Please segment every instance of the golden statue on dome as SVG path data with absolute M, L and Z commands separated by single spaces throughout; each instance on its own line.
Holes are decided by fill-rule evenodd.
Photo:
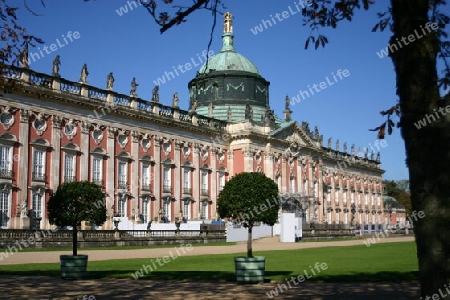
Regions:
M 226 12 L 224 15 L 224 33 L 232 33 L 233 31 L 232 18 L 233 16 L 230 12 Z

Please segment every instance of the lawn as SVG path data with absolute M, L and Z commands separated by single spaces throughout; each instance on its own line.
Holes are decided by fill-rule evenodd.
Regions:
M 258 252 L 253 254 L 266 256 L 266 280 L 282 281 L 294 276 L 307 273 L 312 276 L 311 268 L 317 263 L 326 263 L 328 268 L 319 272 L 315 270 L 316 275 L 307 280 L 335 282 L 396 281 L 394 282 L 417 280 L 418 269 L 415 242 L 409 242 L 377 244 L 368 247 L 364 245 L 340 247 L 329 247 L 308 249 Z M 148 272 L 140 279 L 173 280 L 231 281 L 235 281 L 233 257 L 237 254 L 228 254 L 224 255 L 181 256 L 160 266 L 155 259 L 135 259 L 88 262 L 88 272 L 90 278 L 108 277 L 113 278 L 132 278 L 132 274 L 141 269 L 144 265 L 155 266 L 152 272 Z M 0 267 L 0 274 L 29 275 L 44 275 L 59 276 L 59 263 L 45 264 L 6 265 Z

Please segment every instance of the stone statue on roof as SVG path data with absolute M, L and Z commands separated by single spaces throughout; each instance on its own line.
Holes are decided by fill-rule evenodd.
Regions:
M 314 136 L 313 134 L 314 139 L 318 140 L 319 138 L 319 133 L 318 126 L 315 126 L 314 129 Z
M 195 98 L 192 104 L 192 108 L 191 106 L 192 111 L 196 111 L 196 110 L 198 106 L 198 102 Z
M 290 110 L 290 100 L 289 96 L 286 95 L 285 102 L 285 110 Z
M 21 52 L 20 51 L 19 57 L 20 67 L 25 68 L 29 68 L 29 53 L 28 46 L 27 44 Z
M 152 101 L 155 102 L 159 102 L 159 85 L 155 85 L 153 89 L 152 96 Z
M 87 67 L 87 63 L 83 64 L 81 72 L 80 81 L 79 79 L 80 83 L 86 83 L 87 81 L 87 77 L 89 74 Z
M 53 62 L 52 75 L 52 76 L 56 77 L 60 77 L 59 71 L 59 67 L 61 63 L 60 60 L 60 55 L 57 55 L 54 60 Z
M 107 90 L 113 90 L 114 79 L 113 74 L 114 73 L 110 72 L 107 77 Z
M 263 120 L 265 124 L 271 124 L 275 122 L 275 119 L 273 110 L 271 110 L 269 106 L 268 108 L 267 106 L 264 118 L 264 120 Z
M 251 104 L 247 104 L 245 110 L 245 119 L 248 120 L 252 120 L 253 118 L 253 111 L 250 105 Z
M 137 88 L 137 86 L 140 84 L 137 84 L 136 79 L 134 76 L 131 83 L 130 97 L 137 97 L 137 92 L 136 94 Z
M 178 93 L 176 92 L 173 94 L 172 105 L 174 108 L 178 108 L 179 106 L 179 102 Z
M 208 106 L 208 117 L 211 117 L 212 119 L 213 115 L 213 111 L 214 107 L 212 103 L 211 102 Z
M 331 149 L 332 145 L 332 139 L 331 136 L 328 140 L 328 144 L 327 147 Z

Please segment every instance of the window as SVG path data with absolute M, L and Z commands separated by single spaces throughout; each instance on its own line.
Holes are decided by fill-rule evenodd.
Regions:
M 9 198 L 9 192 L 0 192 L 0 228 L 7 228 L 8 218 Z
M 223 190 L 225 183 L 225 174 L 221 173 L 219 173 L 218 178 L 218 184 L 219 192 Z
M 183 219 L 185 221 L 189 220 L 190 212 L 190 200 L 187 200 L 187 198 L 184 202 Z
M 190 169 L 186 168 L 184 168 L 183 177 L 183 190 L 184 194 L 188 194 L 191 195 L 191 181 L 190 177 L 191 177 Z
M 208 201 L 203 201 L 201 204 L 201 219 L 207 219 L 208 217 L 208 213 L 207 215 L 208 211 L 207 212 L 208 205 Z
M 169 223 L 170 221 L 170 199 L 165 199 L 163 203 L 163 222 L 165 223 Z
M 12 160 L 11 153 L 12 155 L 12 150 L 10 146 L 0 146 L 0 178 L 12 179 L 12 164 L 10 163 Z
M 304 195 L 308 195 L 308 190 L 307 186 L 308 188 L 307 180 L 304 180 L 303 183 L 303 191 Z
M 123 196 L 119 194 L 118 199 L 118 213 L 117 211 L 118 217 L 125 217 L 126 215 L 126 197 Z
M 163 169 L 163 192 L 171 193 L 171 179 L 170 168 L 165 166 Z
M 32 204 L 32 216 L 35 218 L 42 218 L 42 205 L 43 195 L 38 193 L 33 193 Z
M 142 214 L 143 222 L 146 223 L 148 222 L 149 210 L 149 200 L 148 198 L 144 198 L 142 201 Z
M 127 163 L 123 162 L 119 162 L 118 165 L 118 188 L 121 189 L 127 189 Z
M 148 164 L 142 164 L 141 189 L 144 190 L 150 190 L 151 186 L 150 177 L 150 165 Z
M 45 181 L 45 152 L 41 150 L 36 150 L 34 151 L 33 164 L 33 174 L 32 179 L 38 181 Z
M 75 156 L 71 154 L 66 154 L 65 156 L 64 175 L 64 182 L 71 182 L 75 181 Z
M 92 162 L 92 182 L 98 185 L 103 186 L 102 175 L 103 159 L 100 157 L 94 156 Z
M 336 205 L 340 205 L 338 204 L 339 202 L 339 190 L 335 188 L 335 195 L 334 200 Z
M 368 195 L 366 192 L 364 195 L 364 203 L 367 207 L 368 203 Z
M 202 170 L 201 173 L 201 195 L 207 196 L 208 194 L 208 171 L 204 170 Z

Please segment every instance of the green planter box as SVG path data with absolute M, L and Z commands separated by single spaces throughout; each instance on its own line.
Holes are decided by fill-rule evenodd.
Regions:
M 61 278 L 66 279 L 79 279 L 85 277 L 87 268 L 88 256 L 86 255 L 79 255 L 75 256 L 71 255 L 60 255 Z
M 265 256 L 257 256 L 253 257 L 234 257 L 235 265 L 235 271 L 237 282 L 248 283 L 256 283 L 264 281 L 265 273 Z

